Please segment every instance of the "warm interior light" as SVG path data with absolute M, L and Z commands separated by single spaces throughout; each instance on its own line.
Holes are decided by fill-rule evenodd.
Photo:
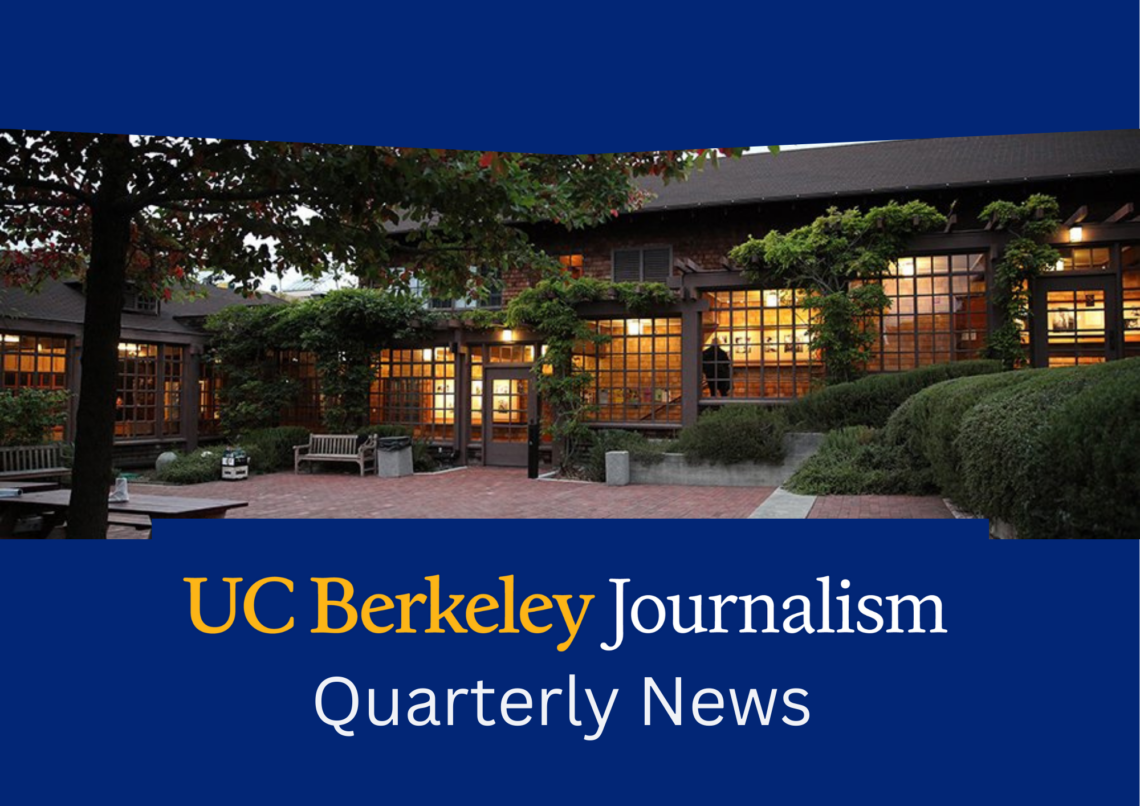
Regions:
M 627 320 L 626 325 L 626 334 L 632 336 L 637 336 L 641 334 L 641 324 L 639 320 Z
M 777 291 L 765 291 L 764 303 L 765 307 L 774 308 L 779 307 L 779 296 Z
M 1064 259 L 1059 259 L 1055 266 L 1055 271 L 1064 271 L 1065 267 Z
M 914 276 L 915 264 L 913 259 L 907 258 L 899 261 L 898 266 L 898 272 L 900 276 Z
M 429 348 L 424 348 L 422 354 L 423 360 L 429 362 L 433 360 L 434 354 L 433 349 Z
M 1069 239 L 1071 243 L 1078 243 L 1082 242 L 1083 236 L 1083 228 L 1079 225 L 1070 227 L 1069 232 Z
M 503 329 L 501 336 L 501 340 L 505 342 L 512 342 L 514 339 L 514 335 L 512 329 Z

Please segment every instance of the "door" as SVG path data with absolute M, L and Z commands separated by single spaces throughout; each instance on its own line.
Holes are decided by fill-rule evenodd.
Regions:
M 484 464 L 492 466 L 525 467 L 527 463 L 527 423 L 537 414 L 531 369 L 522 368 L 502 368 L 489 365 L 484 368 L 483 398 L 482 411 L 487 415 L 483 419 L 483 436 Z
M 1096 276 L 1092 277 L 1040 277 L 1036 284 L 1033 302 L 1033 343 L 1034 365 L 1040 367 L 1059 367 L 1101 363 L 1118 358 L 1119 307 L 1116 276 Z

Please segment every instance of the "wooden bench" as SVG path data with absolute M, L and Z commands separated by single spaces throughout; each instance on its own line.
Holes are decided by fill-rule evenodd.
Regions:
M 4 479 L 62 478 L 72 472 L 64 464 L 62 454 L 62 443 L 52 443 L 43 445 L 0 448 L 0 487 Z
M 376 436 L 370 436 L 358 447 L 359 438 L 355 435 L 319 435 L 313 434 L 306 445 L 294 446 L 295 458 L 295 472 L 299 472 L 302 462 L 350 462 L 359 465 L 361 476 L 365 475 L 366 470 L 375 471 Z

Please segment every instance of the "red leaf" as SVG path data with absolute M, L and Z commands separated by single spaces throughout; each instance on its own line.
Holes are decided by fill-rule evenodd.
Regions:
M 497 157 L 497 152 L 490 151 L 484 153 L 479 162 L 479 166 L 482 168 L 487 168 L 494 162 Z

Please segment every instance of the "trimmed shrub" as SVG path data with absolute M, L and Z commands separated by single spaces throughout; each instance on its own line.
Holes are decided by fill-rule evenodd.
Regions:
M 1028 380 L 983 399 L 964 414 L 955 446 L 961 457 L 963 504 L 977 514 L 1010 522 L 1022 538 L 1134 538 L 1140 536 L 1140 385 L 1140 358 L 1094 366 L 1032 371 Z
M 717 411 L 705 413 L 693 425 L 683 429 L 672 450 L 685 454 L 687 460 L 693 462 L 701 460 L 728 465 L 746 462 L 780 462 L 784 457 L 784 441 L 786 422 L 782 413 L 751 405 L 728 405 Z
M 652 442 L 640 433 L 621 430 L 601 430 L 592 432 L 590 444 L 584 452 L 582 467 L 585 478 L 592 481 L 605 482 L 605 453 L 612 451 L 628 451 L 633 456 L 643 459 L 662 456 L 667 444 Z
M 923 389 L 949 379 L 1001 372 L 1000 361 L 976 360 L 929 366 L 905 372 L 870 375 L 857 381 L 829 386 L 800 398 L 788 406 L 788 418 L 793 427 L 802 430 L 828 431 L 849 426 L 861 425 L 876 428 L 884 427 L 893 412 L 910 397 Z
M 935 491 L 929 470 L 915 470 L 910 467 L 902 450 L 886 442 L 879 431 L 865 426 L 850 426 L 827 434 L 818 452 L 806 461 L 785 486 L 793 492 L 808 495 L 928 494 Z
M 50 391 L 35 389 L 25 389 L 18 392 L 7 390 L 0 392 L 0 446 L 34 446 L 49 442 L 54 428 L 64 425 L 67 419 L 69 394 L 64 391 Z
M 1022 384 L 1033 375 L 1029 372 L 1005 372 L 997 374 L 970 377 L 941 382 L 918 392 L 907 400 L 891 415 L 883 432 L 883 443 L 895 450 L 901 466 L 916 474 L 929 474 L 934 484 L 945 495 L 958 502 L 964 501 L 965 494 L 962 488 L 961 459 L 956 442 L 964 415 L 982 400 L 992 394 Z
M 221 459 L 223 450 L 216 448 L 204 448 L 188 453 L 178 453 L 174 461 L 156 475 L 160 481 L 176 484 L 194 484 L 220 480 L 221 476 Z
M 269 473 L 292 468 L 294 459 L 294 446 L 307 443 L 310 435 L 307 429 L 300 427 L 274 427 L 248 431 L 240 436 L 237 442 L 246 452 L 250 459 L 250 473 Z

